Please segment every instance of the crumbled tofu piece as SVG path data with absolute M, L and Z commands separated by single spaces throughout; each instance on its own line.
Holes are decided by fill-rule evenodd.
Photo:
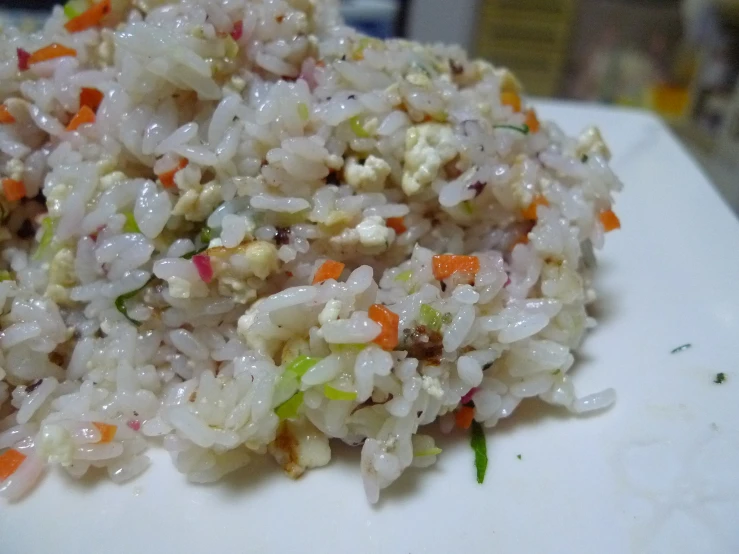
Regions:
M 364 219 L 357 225 L 356 230 L 358 232 L 360 242 L 364 247 L 388 246 L 392 232 L 386 227 L 384 218 L 377 216 L 371 216 Z
M 59 424 L 49 423 L 42 426 L 40 433 L 37 436 L 37 452 L 39 456 L 45 459 L 50 463 L 65 466 L 70 465 L 73 461 L 76 448 L 69 431 Z
M 329 443 L 325 435 L 319 431 L 308 421 L 286 421 L 281 424 L 275 439 L 268 447 L 269 451 L 287 474 L 295 480 L 302 475 L 306 469 L 325 466 L 330 462 L 331 454 Z
M 23 174 L 25 168 L 22 160 L 16 158 L 12 158 L 5 164 L 5 171 L 9 178 L 16 180 L 22 180 Z
M 190 282 L 185 279 L 178 277 L 171 277 L 168 281 L 169 288 L 169 292 L 172 297 L 177 298 L 185 299 L 190 298 L 191 294 L 191 286 Z
M 438 378 L 429 376 L 422 376 L 422 388 L 428 392 L 428 394 L 436 398 L 443 398 L 444 392 L 440 381 Z
M 281 360 L 283 364 L 288 362 L 302 355 L 310 355 L 310 344 L 307 339 L 300 337 L 293 337 L 286 342 L 282 349 L 281 356 Z
M 337 171 L 341 169 L 344 165 L 344 161 L 343 157 L 335 154 L 330 154 L 324 158 L 324 162 L 327 167 L 332 170 Z
M 591 126 L 583 131 L 578 138 L 576 153 L 578 157 L 589 154 L 597 154 L 602 156 L 606 160 L 610 160 L 611 156 L 610 150 L 602 137 L 600 131 L 597 127 Z
M 321 312 L 318 317 L 318 322 L 323 326 L 330 322 L 338 319 L 342 306 L 342 302 L 335 299 L 333 299 L 328 301 Z
M 75 263 L 75 255 L 71 248 L 63 248 L 56 253 L 51 262 L 49 268 L 49 284 L 55 284 L 67 287 L 73 286 L 76 282 Z
M 119 171 L 114 171 L 104 175 L 100 179 L 100 185 L 102 189 L 109 189 L 123 180 L 127 178 L 123 172 Z
M 264 241 L 255 241 L 248 244 L 244 251 L 244 255 L 249 265 L 249 268 L 254 275 L 262 279 L 266 279 L 270 274 L 277 271 L 278 267 L 278 259 L 276 247 L 271 243 Z
M 344 176 L 347 183 L 355 189 L 373 192 L 378 192 L 383 190 L 387 179 L 391 172 L 391 167 L 386 161 L 371 154 L 366 160 L 364 164 L 359 163 L 355 157 L 350 157 L 347 161 L 344 170 Z
M 425 123 L 410 128 L 406 131 L 404 169 L 402 179 L 402 189 L 409 196 L 417 193 L 433 182 L 442 166 L 452 160 L 457 154 L 454 133 L 450 126 L 436 123 Z

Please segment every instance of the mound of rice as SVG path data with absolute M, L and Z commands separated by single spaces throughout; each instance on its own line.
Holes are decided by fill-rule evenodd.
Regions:
M 30 36 L 8 27 L 0 40 L 0 166 L 3 175 L 0 376 L 0 495 L 11 500 L 23 496 L 51 465 L 79 478 L 92 467 L 104 467 L 113 481 L 126 482 L 147 470 L 149 446 L 164 446 L 177 470 L 196 483 L 212 482 L 268 453 L 293 477 L 331 461 L 330 438 L 361 447 L 361 474 L 371 503 L 407 468 L 433 465 L 440 451 L 421 428 L 439 420 L 442 431 L 452 431 L 458 411 L 473 407 L 474 419 L 486 428 L 509 416 L 524 398 L 536 397 L 576 413 L 602 409 L 614 402 L 613 390 L 578 398 L 568 377 L 575 349 L 594 322 L 585 311 L 594 296 L 588 277 L 605 232 L 615 227 L 611 204 L 620 183 L 608 167 L 608 150 L 594 127 L 571 139 L 521 104 L 519 84 L 507 71 L 468 58 L 460 48 L 370 39 L 343 25 L 334 4 L 312 0 L 190 0 L 85 4 L 76 0 L 56 9 L 41 31 Z

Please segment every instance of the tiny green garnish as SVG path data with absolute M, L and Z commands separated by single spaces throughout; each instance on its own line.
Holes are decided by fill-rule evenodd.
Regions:
M 133 212 L 129 211 L 122 214 L 125 216 L 125 222 L 122 229 L 123 233 L 141 233 L 140 229 L 135 219 Z
M 693 344 L 687 343 L 682 345 L 671 350 L 671 354 L 675 354 L 691 348 Z
M 412 275 L 412 270 L 406 270 L 397 275 L 394 279 L 397 282 L 407 282 L 411 279 Z
M 43 231 L 39 242 L 39 246 L 33 256 L 33 259 L 38 259 L 42 257 L 52 242 L 53 241 L 55 222 L 51 217 L 47 217 L 42 220 L 41 225 Z
M 493 128 L 498 129 L 505 129 L 512 130 L 516 131 L 525 135 L 529 133 L 529 127 L 525 124 L 519 127 L 520 126 L 501 124 L 499 125 L 494 125 Z
M 144 285 L 139 288 L 124 294 L 116 298 L 115 302 L 115 306 L 118 311 L 127 319 L 132 323 L 137 326 L 142 323 L 136 320 L 135 320 L 128 315 L 127 308 L 125 304 L 127 300 L 128 300 L 134 297 L 143 290 L 146 286 L 150 284 L 154 277 L 152 276 Z
M 419 320 L 421 324 L 434 331 L 440 331 L 443 321 L 443 317 L 441 313 L 427 304 L 421 304 Z
M 714 383 L 719 384 L 723 384 L 726 380 L 727 379 L 725 373 L 721 372 L 717 373 L 715 379 L 714 378 Z
M 352 131 L 357 137 L 362 138 L 368 138 L 372 135 L 365 130 L 358 116 L 353 116 L 349 121 L 350 127 Z
M 357 398 L 357 393 L 350 391 L 344 391 L 331 386 L 327 384 L 324 387 L 324 394 L 329 400 L 352 401 Z
M 297 105 L 298 114 L 301 120 L 305 121 L 309 121 L 310 115 L 309 109 L 307 104 L 303 102 L 299 102 Z
M 304 355 L 300 355 L 287 364 L 285 371 L 294 373 L 296 376 L 301 377 L 310 369 L 316 365 L 321 359 Z
M 275 409 L 275 413 L 279 418 L 280 420 L 291 419 L 297 417 L 299 409 L 303 402 L 304 393 L 300 390 L 290 398 Z
M 478 421 L 473 421 L 471 427 L 471 437 L 470 444 L 475 454 L 475 465 L 477 477 L 477 482 L 481 485 L 484 481 L 485 475 L 488 463 L 487 449 L 484 431 L 482 426 Z
M 432 448 L 420 451 L 414 453 L 414 457 L 421 457 L 434 456 L 438 455 L 442 453 L 442 449 L 441 448 L 435 447 L 436 448 Z

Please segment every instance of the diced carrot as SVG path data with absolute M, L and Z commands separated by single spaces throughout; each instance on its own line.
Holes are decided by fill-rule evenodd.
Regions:
M 530 205 L 522 211 L 522 215 L 525 219 L 533 221 L 537 220 L 537 210 L 538 206 L 548 206 L 550 205 L 547 199 L 543 195 L 539 194 L 534 197 L 534 198 Z
M 175 186 L 174 178 L 176 173 L 188 165 L 188 159 L 182 158 L 176 167 L 170 170 L 165 172 L 158 175 L 160 181 L 165 188 L 170 188 Z
M 327 260 L 319 267 L 314 276 L 313 280 L 313 284 L 317 284 L 325 281 L 329 279 L 333 279 L 338 280 L 345 266 L 345 264 L 331 260 Z
M 114 438 L 116 434 L 117 430 L 117 426 L 100 422 L 93 422 L 93 425 L 99 430 L 101 437 L 98 442 L 99 444 L 110 443 Z
M 79 98 L 80 106 L 88 106 L 92 111 L 96 113 L 100 104 L 103 100 L 104 96 L 102 92 L 94 88 L 82 88 L 80 92 Z
M 600 221 L 603 226 L 605 232 L 608 232 L 619 229 L 621 228 L 621 224 L 619 219 L 613 211 L 609 209 L 600 213 L 599 216 Z
M 41 48 L 30 54 L 28 61 L 29 64 L 33 64 L 49 60 L 60 57 L 69 56 L 76 56 L 77 52 L 73 49 L 58 43 L 54 43 Z
M 457 426 L 463 429 L 468 429 L 471 425 L 474 418 L 474 408 L 467 406 L 463 406 L 455 413 L 455 421 Z
M 9 112 L 5 105 L 0 105 L 0 124 L 10 124 L 15 123 L 15 119 Z
M 80 109 L 75 115 L 69 123 L 66 128 L 67 131 L 74 131 L 78 129 L 81 125 L 86 124 L 94 123 L 96 118 L 94 112 L 89 106 L 85 105 L 80 108 Z
M 21 181 L 9 178 L 2 179 L 2 186 L 7 200 L 12 202 L 24 198 L 26 195 L 25 185 Z
M 501 94 L 501 104 L 512 108 L 514 112 L 520 112 L 522 104 L 520 96 L 516 92 L 510 91 L 502 91 Z
M 398 236 L 403 233 L 408 229 L 405 225 L 402 217 L 391 217 L 386 219 L 386 225 L 395 231 Z
M 382 329 L 380 334 L 373 341 L 385 350 L 393 350 L 398 344 L 399 316 L 383 305 L 375 304 L 369 307 L 368 313 L 369 318 L 379 324 Z
M 435 255 L 432 261 L 434 277 L 438 280 L 442 280 L 447 278 L 456 273 L 465 273 L 475 275 L 480 269 L 480 264 L 479 259 L 475 256 L 453 255 Z
M 20 466 L 26 458 L 26 456 L 20 452 L 14 449 L 9 449 L 0 456 L 0 481 L 5 480 L 15 473 L 15 472 Z
M 72 18 L 63 25 L 67 31 L 71 33 L 79 32 L 95 26 L 99 25 L 102 20 L 111 10 L 111 0 L 104 0 L 93 5 L 84 12 Z
M 540 123 L 537 117 L 535 110 L 529 109 L 526 113 L 526 118 L 525 122 L 529 129 L 530 133 L 534 134 L 538 132 L 541 128 Z

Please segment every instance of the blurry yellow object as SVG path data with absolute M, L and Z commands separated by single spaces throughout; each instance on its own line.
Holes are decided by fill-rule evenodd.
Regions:
M 683 86 L 663 85 L 658 84 L 652 87 L 649 93 L 649 103 L 651 108 L 667 118 L 679 118 L 685 116 L 690 104 L 690 92 L 688 88 Z
M 527 93 L 542 96 L 551 96 L 557 94 L 567 54 L 576 0 L 482 0 L 480 4 L 476 42 L 476 54 L 513 71 L 522 82 Z

